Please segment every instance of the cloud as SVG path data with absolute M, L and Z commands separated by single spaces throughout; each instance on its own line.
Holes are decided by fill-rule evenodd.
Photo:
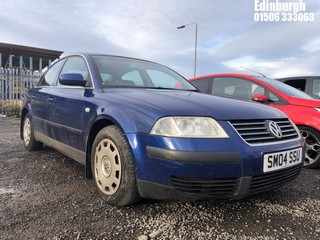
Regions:
M 285 58 L 272 61 L 271 59 L 270 61 L 249 56 L 224 62 L 222 63 L 226 66 L 233 72 L 258 73 L 274 78 L 290 76 L 299 76 L 316 75 L 320 75 L 320 71 L 315 67 L 320 60 L 320 56 L 318 54 L 314 54 L 303 60 L 295 58 Z
M 306 10 L 315 14 L 315 22 L 255 22 L 253 18 L 254 10 L 254 1 L 216 0 L 187 1 L 183 0 L 129 0 L 123 1 L 101 0 L 73 0 L 67 1 L 29 0 L 27 5 L 23 0 L 3 0 L 1 4 L 0 19 L 0 42 L 4 42 L 65 51 L 70 52 L 98 52 L 142 58 L 162 63 L 176 70 L 186 77 L 193 77 L 195 28 L 191 25 L 179 30 L 175 27 L 194 22 L 198 23 L 197 74 L 232 71 L 240 71 L 238 65 L 243 65 L 255 68 L 274 74 L 296 73 L 293 68 L 298 69 L 302 72 L 311 72 L 316 73 L 319 68 L 313 61 L 318 61 L 320 36 L 319 26 L 320 16 L 320 4 L 318 0 L 306 0 Z
M 315 52 L 320 51 L 320 37 L 318 38 L 316 38 L 311 40 L 306 44 L 302 47 L 303 50 L 308 52 L 311 53 Z

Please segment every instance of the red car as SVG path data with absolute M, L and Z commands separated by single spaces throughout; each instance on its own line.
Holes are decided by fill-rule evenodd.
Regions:
M 243 100 L 260 102 L 276 108 L 284 112 L 297 126 L 306 142 L 307 149 L 304 161 L 304 166 L 307 168 L 319 168 L 320 166 L 320 101 L 313 98 L 307 94 L 297 89 L 276 80 L 268 78 L 264 76 L 258 76 L 243 74 L 224 73 L 226 74 L 214 74 L 188 79 L 194 85 L 202 92 L 218 96 Z

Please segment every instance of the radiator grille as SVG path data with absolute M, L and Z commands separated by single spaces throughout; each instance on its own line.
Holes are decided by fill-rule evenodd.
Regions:
M 247 143 L 252 144 L 261 144 L 277 142 L 289 140 L 297 138 L 299 135 L 292 123 L 287 119 L 274 119 L 270 120 L 244 120 L 228 121 L 236 130 L 239 134 Z M 282 137 L 280 138 L 275 137 L 271 132 L 268 126 L 269 121 L 273 121 L 278 124 L 280 128 L 282 133 Z

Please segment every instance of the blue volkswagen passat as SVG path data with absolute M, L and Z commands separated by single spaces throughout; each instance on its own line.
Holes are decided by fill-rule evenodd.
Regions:
M 52 147 L 85 165 L 87 177 L 93 177 L 96 187 L 102 198 L 110 204 L 121 206 L 132 204 L 142 198 L 165 199 L 188 201 L 223 199 L 238 199 L 277 188 L 290 182 L 298 176 L 302 167 L 302 157 L 305 149 L 303 141 L 294 124 L 280 111 L 260 104 L 212 96 L 200 93 L 187 81 L 177 73 L 166 67 L 152 62 L 130 58 L 102 55 L 77 54 L 63 57 L 52 65 L 42 76 L 35 87 L 26 93 L 21 116 L 21 135 L 26 149 L 30 151 L 38 149 L 44 144 Z

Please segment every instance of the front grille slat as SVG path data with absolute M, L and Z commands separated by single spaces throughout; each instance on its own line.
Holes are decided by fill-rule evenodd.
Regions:
M 259 176 L 253 176 L 251 182 L 251 186 L 249 192 L 249 194 L 255 194 L 259 193 L 278 188 L 278 187 L 282 186 L 296 178 L 297 178 L 302 168 L 302 164 L 298 164 L 300 165 L 294 166 L 289 169 L 288 168 L 271 173 L 264 174 Z
M 177 191 L 186 196 L 195 196 L 202 199 L 209 198 L 218 198 L 220 199 L 225 198 L 229 198 L 236 195 L 239 189 L 240 183 L 240 178 L 226 179 L 189 179 L 172 176 L 171 179 L 174 186 Z
M 265 136 L 267 137 L 249 137 L 251 138 L 247 137 L 246 140 L 246 141 L 250 142 L 257 141 L 269 140 L 273 140 L 274 138 L 270 136 Z
M 291 133 L 293 134 L 287 134 L 286 137 L 288 138 L 291 137 L 289 138 L 294 137 L 294 138 L 298 135 L 296 133 Z
M 233 120 L 229 122 L 243 139 L 249 144 L 263 144 L 272 143 L 289 140 L 294 139 L 299 137 L 298 133 L 293 125 L 289 119 L 264 119 L 262 120 Z M 271 121 L 276 122 L 279 126 L 281 130 L 282 134 L 282 138 L 276 138 L 269 130 L 267 124 Z
M 200 200 L 211 199 L 232 199 L 236 197 L 239 192 L 241 182 L 241 178 L 217 179 L 202 179 L 182 178 L 175 176 L 171 176 L 172 183 L 175 189 L 182 195 L 189 198 L 194 199 Z M 249 191 L 245 194 L 250 195 L 257 194 L 276 189 L 292 181 L 298 177 L 302 168 L 302 164 L 301 164 L 269 173 L 265 173 L 261 175 L 253 176 L 252 175 Z

